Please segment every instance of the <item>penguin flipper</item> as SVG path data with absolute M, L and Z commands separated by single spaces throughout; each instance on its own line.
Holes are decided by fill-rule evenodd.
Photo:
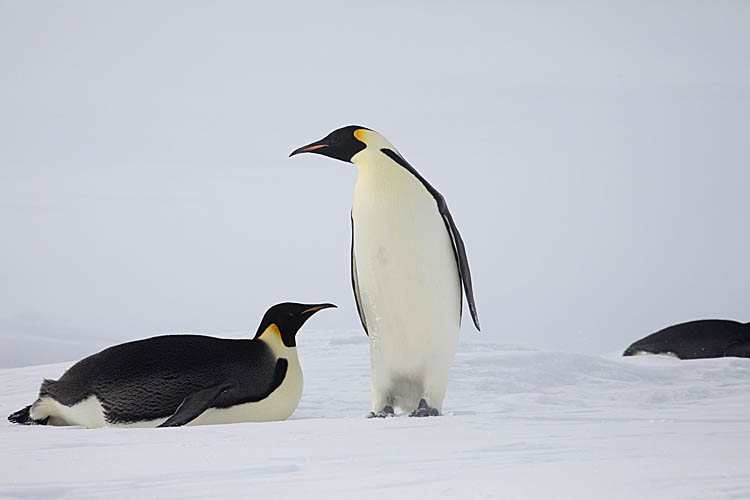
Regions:
M 176 427 L 185 425 L 196 418 L 211 406 L 222 393 L 234 389 L 236 384 L 232 382 L 225 382 L 190 394 L 188 394 L 172 416 L 157 427 Z
M 472 280 L 464 243 L 456 225 L 445 201 L 441 196 L 438 200 L 438 207 L 441 214 L 448 229 L 452 241 L 460 275 L 466 295 L 466 297 L 473 322 L 477 330 L 480 331 L 478 315 L 473 292 Z
M 351 278 L 357 309 L 361 323 L 366 334 L 369 336 L 364 313 L 361 303 L 357 272 L 356 263 L 356 259 L 354 249 L 354 220 L 352 214 L 351 219 Z

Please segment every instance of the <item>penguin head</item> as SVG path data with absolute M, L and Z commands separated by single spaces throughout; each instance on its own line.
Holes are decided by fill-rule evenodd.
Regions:
M 383 137 L 377 133 L 365 127 L 354 125 L 350 125 L 333 131 L 327 136 L 320 140 L 294 150 L 289 157 L 302 153 L 314 153 L 319 154 L 343 161 L 351 163 L 354 156 L 369 146 L 371 138 Z
M 255 338 L 257 338 L 265 332 L 270 326 L 275 325 L 279 332 L 284 345 L 288 347 L 296 347 L 296 342 L 295 337 L 298 331 L 307 320 L 318 311 L 327 308 L 336 308 L 337 306 L 331 303 L 311 304 L 305 304 L 285 302 L 273 306 L 267 310 L 258 328 Z

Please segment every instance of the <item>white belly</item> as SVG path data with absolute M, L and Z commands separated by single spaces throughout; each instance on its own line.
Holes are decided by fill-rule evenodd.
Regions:
M 394 164 L 379 165 L 361 169 L 355 191 L 353 210 L 354 226 L 354 242 L 360 297 L 369 332 L 374 386 L 386 379 L 423 377 L 428 386 L 432 379 L 445 379 L 433 382 L 445 386 L 458 339 L 461 301 L 460 280 L 451 240 L 434 199 L 419 181 L 403 168 Z

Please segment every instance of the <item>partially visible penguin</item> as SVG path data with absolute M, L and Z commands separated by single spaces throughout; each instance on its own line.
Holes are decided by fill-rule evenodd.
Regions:
M 164 335 L 114 346 L 81 360 L 65 372 L 59 380 L 44 380 L 37 401 L 7 417 L 11 422 L 25 424 L 72 425 L 94 428 L 103 426 L 156 427 L 282 420 L 288 418 L 297 407 L 302 394 L 303 378 L 296 350 L 296 333 L 316 311 L 337 306 L 328 303 L 316 304 L 281 303 L 272 307 L 265 313 L 254 339 L 225 339 L 196 335 Z
M 743 324 L 735 321 L 711 319 L 693 321 L 668 327 L 635 342 L 626 349 L 622 356 L 631 356 L 643 353 L 662 354 L 670 354 L 682 359 L 691 359 L 725 357 L 750 357 L 750 323 Z
M 371 417 L 393 416 L 395 406 L 415 416 L 432 416 L 440 414 L 458 339 L 462 310 L 462 284 L 475 327 L 479 328 L 470 272 L 464 244 L 443 196 L 414 169 L 387 139 L 375 131 L 359 126 L 348 126 L 334 131 L 324 138 L 293 151 L 290 156 L 302 153 L 315 153 L 354 164 L 358 169 L 352 212 L 351 278 L 361 323 L 370 340 L 371 366 Z

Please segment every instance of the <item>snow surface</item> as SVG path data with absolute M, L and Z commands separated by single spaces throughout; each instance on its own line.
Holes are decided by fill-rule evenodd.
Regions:
M 4 420 L 0 425 L 0 498 L 391 498 L 395 497 L 533 499 L 750 499 L 750 360 L 736 358 L 688 361 L 658 356 L 627 358 L 544 351 L 493 343 L 489 334 L 463 337 L 454 365 L 443 418 L 414 419 L 402 416 L 381 421 L 363 418 L 369 407 L 369 359 L 367 339 L 360 331 L 308 330 L 300 332 L 299 349 L 306 385 L 300 406 L 289 421 L 166 429 L 95 429 L 12 426 Z M 0 411 L 4 416 L 32 401 L 42 377 L 58 377 L 70 363 L 0 370 Z

